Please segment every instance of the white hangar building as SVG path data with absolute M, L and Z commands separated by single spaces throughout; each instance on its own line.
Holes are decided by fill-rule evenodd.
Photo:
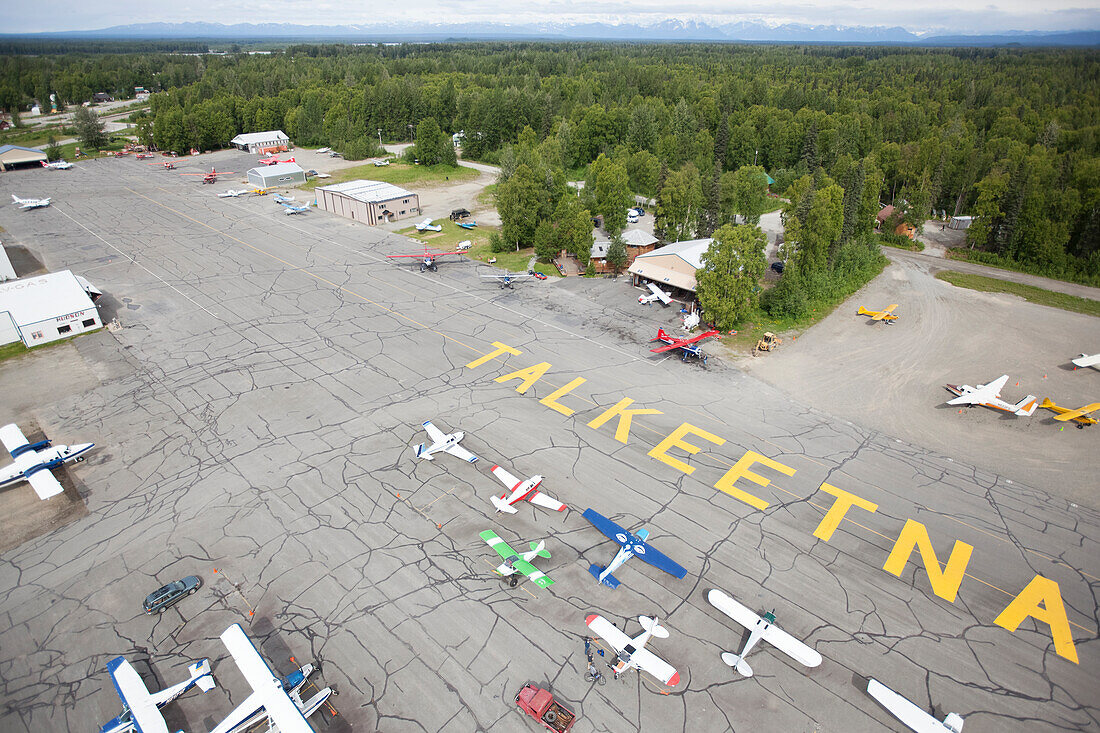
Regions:
M 243 133 L 236 136 L 229 142 L 233 146 L 250 153 L 265 153 L 282 152 L 288 150 L 290 141 L 287 135 L 281 130 L 263 132 Z
M 268 166 L 260 166 L 250 169 L 247 173 L 247 179 L 250 184 L 259 188 L 267 188 L 281 186 L 295 186 L 306 182 L 306 176 L 304 170 L 295 163 L 278 163 Z
M 72 272 L 67 270 L 59 272 L 7 281 L 0 284 L 0 343 L 4 344 L 22 341 L 28 348 L 100 328 L 103 324 L 98 311 L 85 289 Z
M 419 195 L 387 182 L 364 180 L 354 180 L 343 183 L 317 188 L 317 208 L 372 225 L 420 215 Z

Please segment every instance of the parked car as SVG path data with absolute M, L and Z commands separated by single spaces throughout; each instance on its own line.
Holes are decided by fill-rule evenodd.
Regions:
M 528 274 L 539 280 L 547 280 L 548 276 L 542 273 L 533 270 L 529 270 Z
M 784 262 L 780 261 L 776 261 L 771 264 L 770 267 L 776 273 L 781 275 L 784 271 L 785 266 Z
M 169 607 L 181 600 L 184 596 L 194 594 L 202 585 L 201 579 L 196 576 L 188 576 L 180 580 L 170 583 L 151 593 L 143 602 L 143 608 L 146 614 L 162 613 Z
M 311 169 L 311 170 L 306 171 L 305 175 L 308 177 L 316 177 L 319 173 L 315 170 Z
M 463 208 L 452 210 L 449 218 L 453 221 L 470 217 L 471 213 L 467 209 Z

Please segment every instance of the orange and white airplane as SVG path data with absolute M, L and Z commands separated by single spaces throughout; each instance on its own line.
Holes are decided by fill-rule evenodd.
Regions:
M 856 313 L 859 315 L 866 315 L 871 316 L 873 321 L 883 321 L 890 325 L 900 317 L 891 313 L 896 308 L 898 304 L 891 304 L 881 311 L 872 311 L 860 306 Z
M 949 405 L 983 406 L 1011 413 L 1020 416 L 1030 416 L 1036 411 L 1038 400 L 1034 395 L 1028 395 L 1018 403 L 1012 404 L 1001 399 L 1000 392 L 1008 380 L 1008 374 L 1001 377 L 987 384 L 980 384 L 975 387 L 968 385 L 945 385 L 947 389 L 957 396 L 945 403 Z
M 1075 427 L 1082 428 L 1100 422 L 1096 418 L 1087 417 L 1088 414 L 1100 409 L 1100 402 L 1089 404 L 1077 409 L 1072 409 L 1058 406 L 1048 398 L 1044 398 L 1039 407 L 1050 410 L 1057 413 L 1054 419 L 1062 422 L 1073 421 L 1077 423 Z

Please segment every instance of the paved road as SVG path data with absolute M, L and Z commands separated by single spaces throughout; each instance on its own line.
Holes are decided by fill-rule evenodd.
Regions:
M 1096 603 L 1098 514 L 909 443 L 900 443 L 802 404 L 714 359 L 708 368 L 650 355 L 642 342 L 675 315 L 635 305 L 636 292 L 620 281 L 568 280 L 504 292 L 479 283 L 473 265 L 461 263 L 425 275 L 383 259 L 408 245 L 399 237 L 317 212 L 289 218 L 267 199 L 220 200 L 208 186 L 124 158 L 57 173 L 22 171 L 0 178 L 0 195 L 34 183 L 58 202 L 41 212 L 0 211 L 0 224 L 53 268 L 73 267 L 108 292 L 102 308 L 125 326 L 0 365 L 3 414 L 57 438 L 96 441 L 95 456 L 66 475 L 89 513 L 0 555 L 1 730 L 81 730 L 118 713 L 104 663 L 118 653 L 138 660 L 150 683 L 175 681 L 189 658 L 212 657 L 221 688 L 174 704 L 170 726 L 206 730 L 246 693 L 216 638 L 231 622 L 245 622 L 274 666 L 284 674 L 295 660 L 322 662 L 325 682 L 339 685 L 338 716 L 314 720 L 316 730 L 514 731 L 527 729 L 511 700 L 529 679 L 551 687 L 582 715 L 575 730 L 901 730 L 862 690 L 867 675 L 884 681 L 926 708 L 963 713 L 969 731 L 1094 729 L 1100 717 Z M 651 647 L 680 671 L 682 682 L 670 692 L 634 674 L 600 688 L 582 682 L 584 617 L 595 611 L 637 634 L 636 615 L 656 612 L 672 634 Z M 826 661 L 807 671 L 766 647 L 752 653 L 753 679 L 740 678 L 718 659 L 745 634 L 704 600 L 718 586 L 814 646 Z M 689 569 L 680 581 L 634 561 L 616 573 L 624 585 L 613 591 L 596 585 L 586 567 L 607 562 L 615 548 L 578 515 L 588 505 L 629 527 L 648 526 L 655 546 Z M 496 557 L 476 535 L 490 527 L 515 544 L 546 537 L 553 556 L 542 565 L 556 582 L 549 590 L 509 589 L 490 573 Z M 506 518 L 493 512 L 487 495 L 502 489 L 487 470 L 498 461 L 518 475 L 543 474 L 546 490 L 572 506 L 563 515 L 528 506 Z M 444 429 L 463 429 L 480 463 L 414 459 L 421 421 L 432 418 Z M 139 600 L 158 584 L 193 572 L 207 580 L 204 589 L 157 619 L 140 614 Z M 1038 588 L 1056 627 L 1073 635 L 1055 650 L 1048 625 L 1001 612 L 1029 607 L 1040 616 Z M 26 487 L 0 492 L 0 510 L 12 517 L 32 501 Z M 629 427 L 605 413 L 623 400 L 660 413 L 636 415 Z M 923 541 L 936 554 L 931 579 L 909 544 Z M 200 162 L 238 170 L 241 156 L 220 152 Z M 37 374 L 81 365 L 73 385 Z M 839 521 L 835 496 L 862 499 Z M 488 359 L 498 342 L 520 353 Z

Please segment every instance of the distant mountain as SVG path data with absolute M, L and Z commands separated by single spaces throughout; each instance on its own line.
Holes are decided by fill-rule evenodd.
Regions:
M 714 26 L 695 20 L 666 19 L 652 24 L 625 23 L 615 24 L 601 22 L 521 24 L 493 23 L 419 23 L 399 22 L 353 25 L 299 25 L 279 23 L 225 25 L 216 23 L 149 23 L 117 26 L 96 30 L 55 32 L 32 34 L 4 34 L 4 38 L 144 39 L 206 39 L 218 41 L 382 41 L 505 40 L 560 40 L 763 42 L 822 44 L 867 44 L 965 46 L 1100 46 L 1100 31 L 1046 32 L 1018 31 L 984 35 L 918 35 L 900 27 L 785 24 L 773 26 L 747 21 Z

